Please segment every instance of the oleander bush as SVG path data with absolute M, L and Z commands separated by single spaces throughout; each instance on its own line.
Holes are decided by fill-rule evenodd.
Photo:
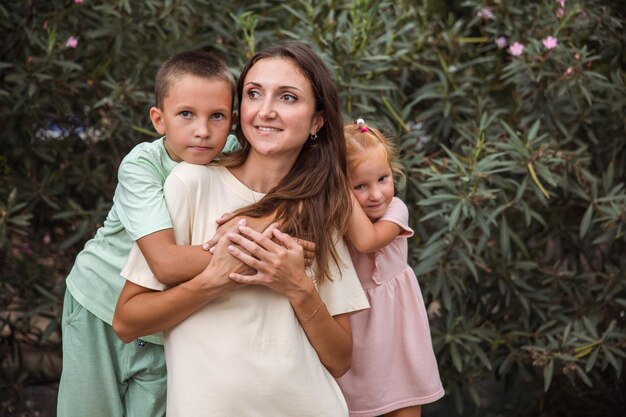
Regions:
M 0 157 L 0 381 L 1 389 L 18 391 L 29 384 L 58 378 L 60 349 L 59 320 L 65 278 L 75 256 L 105 218 L 116 182 L 116 169 L 124 154 L 137 143 L 155 138 L 147 116 L 152 100 L 152 83 L 158 64 L 177 50 L 202 48 L 223 55 L 236 76 L 248 56 L 268 44 L 287 39 L 300 39 L 320 53 L 334 72 L 347 121 L 361 116 L 397 141 L 408 178 L 398 191 L 410 207 L 415 236 L 410 242 L 411 258 L 429 310 L 434 345 L 447 395 L 440 403 L 451 404 L 458 415 L 503 416 L 618 416 L 626 408 L 624 365 L 626 361 L 626 34 L 622 1 L 581 0 L 353 1 L 156 1 L 31 0 L 0 5 L 3 32 L 0 95 L 2 146 Z

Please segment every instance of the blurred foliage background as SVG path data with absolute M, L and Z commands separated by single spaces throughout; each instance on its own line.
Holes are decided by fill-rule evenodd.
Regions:
M 264 46 L 286 39 L 300 39 L 320 53 L 334 73 L 340 91 L 346 121 L 361 117 L 397 140 L 409 180 L 399 193 L 409 205 L 416 234 L 410 243 L 411 257 L 430 312 L 433 339 L 447 396 L 439 402 L 450 416 L 622 416 L 626 405 L 624 366 L 626 355 L 626 108 L 624 1 L 583 0 L 321 1 L 157 0 L 131 1 L 27 0 L 0 4 L 2 34 L 0 65 L 0 383 L 4 407 L 13 407 L 27 387 L 57 380 L 60 369 L 59 319 L 65 277 L 77 252 L 101 224 L 110 206 L 119 162 L 136 143 L 156 138 L 148 119 L 154 74 L 165 57 L 184 49 L 206 49 L 222 55 L 237 76 L 248 56 Z

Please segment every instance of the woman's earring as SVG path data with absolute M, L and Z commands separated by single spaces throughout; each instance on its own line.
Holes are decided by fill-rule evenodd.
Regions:
M 315 141 L 318 137 L 317 133 L 313 133 L 315 134 L 311 134 L 309 137 L 309 138 L 311 141 Z

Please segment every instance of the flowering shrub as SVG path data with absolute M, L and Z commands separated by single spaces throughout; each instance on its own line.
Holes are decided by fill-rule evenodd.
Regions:
M 301 39 L 320 52 L 335 73 L 347 120 L 360 117 L 398 140 L 408 178 L 400 193 L 409 205 L 416 234 L 410 244 L 411 258 L 429 308 L 433 338 L 447 395 L 440 403 L 455 405 L 448 415 L 621 415 L 624 405 L 624 359 L 626 355 L 626 210 L 626 111 L 624 14 L 618 1 L 587 0 L 410 2 L 372 1 L 268 1 L 257 6 L 243 1 L 131 2 L 45 1 L 1 5 L 3 33 L 0 94 L 4 146 L 0 160 L 0 307 L 3 386 L 17 388 L 25 382 L 57 376 L 58 368 L 28 366 L 20 352 L 24 345 L 58 349 L 58 322 L 64 278 L 78 250 L 102 222 L 110 204 L 118 162 L 134 144 L 154 137 L 147 118 L 155 70 L 166 56 L 185 48 L 206 48 L 222 54 L 236 74 L 253 50 L 283 39 Z

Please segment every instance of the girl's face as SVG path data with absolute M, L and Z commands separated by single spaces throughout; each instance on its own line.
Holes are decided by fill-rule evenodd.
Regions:
M 271 57 L 262 59 L 253 65 L 245 76 L 240 111 L 241 115 L 240 119 L 242 131 L 252 147 L 252 151 L 262 155 L 285 158 L 293 164 L 302 147 L 310 135 L 315 133 L 322 127 L 324 120 L 320 113 L 315 110 L 315 99 L 311 84 L 291 59 Z
M 350 168 L 349 173 L 349 179 L 351 188 L 359 203 L 368 217 L 373 221 L 377 220 L 382 217 L 390 203 L 394 195 L 394 187 L 392 171 L 385 154 L 380 147 L 369 152 L 366 158 L 356 165 Z

